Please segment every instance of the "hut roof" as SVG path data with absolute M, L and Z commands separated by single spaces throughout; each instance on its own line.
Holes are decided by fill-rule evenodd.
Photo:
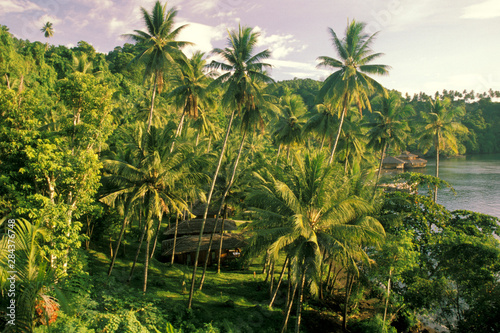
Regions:
M 410 160 L 418 157 L 418 155 L 410 153 L 409 151 L 405 151 L 397 157 L 400 159 Z
M 191 213 L 196 216 L 199 217 L 203 217 L 207 205 L 206 203 L 198 202 L 196 203 L 195 203 L 193 208 L 192 209 Z M 209 216 L 213 216 L 217 214 L 217 212 L 216 208 L 212 207 L 211 207 L 208 212 L 207 215 Z
M 427 160 L 419 158 L 415 158 L 410 160 L 405 163 L 406 165 L 409 164 L 412 166 L 415 165 L 425 165 L 427 162 Z
M 403 164 L 406 162 L 398 158 L 390 156 L 388 156 L 383 159 L 383 164 Z
M 196 251 L 199 239 L 199 236 L 190 235 L 177 238 L 176 246 L 175 250 L 175 254 L 191 253 Z M 245 238 L 240 234 L 224 234 L 222 248 L 225 249 L 231 249 L 244 247 L 246 244 Z M 162 242 L 162 250 L 161 252 L 163 256 L 167 256 L 172 254 L 173 246 L 173 239 L 169 239 Z M 201 251 L 207 251 L 208 249 L 210 238 L 209 234 L 202 237 Z M 220 234 L 214 234 L 213 240 L 212 249 L 217 249 L 220 241 Z
M 194 219 L 181 222 L 178 225 L 178 236 L 189 235 L 199 235 L 203 219 Z M 237 230 L 237 227 L 235 221 L 230 219 L 224 219 L 224 231 L 232 231 Z M 207 218 L 205 224 L 204 233 L 211 233 L 214 227 L 215 222 L 215 218 Z M 169 228 L 164 234 L 165 236 L 169 236 L 173 237 L 175 233 L 175 228 Z M 220 218 L 217 223 L 217 231 L 220 231 L 221 222 Z

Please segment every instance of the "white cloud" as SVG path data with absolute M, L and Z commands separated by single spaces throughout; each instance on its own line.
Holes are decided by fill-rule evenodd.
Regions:
M 491 18 L 500 17 L 500 2 L 497 0 L 488 0 L 481 3 L 476 4 L 465 7 L 463 11 L 461 18 L 470 19 L 487 19 Z
M 226 29 L 225 25 L 219 25 L 215 27 L 197 23 L 188 22 L 184 22 L 178 25 L 188 24 L 181 32 L 177 38 L 177 40 L 182 41 L 187 41 L 195 44 L 195 45 L 186 47 L 184 50 L 188 56 L 193 53 L 197 50 L 207 53 L 214 49 L 213 42 L 216 41 L 224 40 L 226 36 Z
M 261 29 L 258 25 L 252 30 L 261 34 L 258 41 L 258 45 L 265 48 L 269 49 L 273 58 L 277 59 L 281 59 L 285 57 L 291 53 L 295 51 L 300 51 L 304 49 L 304 45 L 291 34 L 279 34 L 267 35 L 265 30 Z
M 277 69 L 294 77 L 307 77 L 315 79 L 318 79 L 329 75 L 331 73 L 327 70 L 321 69 L 316 68 L 315 64 L 311 63 L 273 59 L 266 60 L 266 62 L 272 65 L 273 69 Z
M 41 10 L 41 8 L 36 4 L 30 1 L 24 0 L 0 0 L 0 16 L 11 13 L 20 13 L 32 10 Z

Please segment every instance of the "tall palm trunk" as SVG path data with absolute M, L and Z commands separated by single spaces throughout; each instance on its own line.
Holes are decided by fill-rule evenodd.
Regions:
M 346 285 L 345 287 L 346 291 L 343 318 L 342 323 L 342 327 L 344 331 L 347 331 L 347 320 L 349 305 L 349 301 L 354 281 L 354 276 L 349 272 L 351 271 L 347 271 L 346 281 Z
M 114 266 L 120 245 L 123 237 L 127 222 L 127 217 L 124 217 L 123 223 L 121 229 L 117 244 L 115 249 L 113 257 L 108 271 L 108 275 L 109 277 L 111 273 Z
M 325 133 L 323 135 L 320 148 L 320 153 L 323 149 L 326 137 L 326 130 Z
M 207 203 L 206 208 L 204 213 L 202 225 L 200 229 L 199 239 L 196 252 L 195 259 L 192 276 L 191 283 L 189 298 L 188 303 L 188 309 L 190 309 L 192 305 L 192 299 L 194 294 L 194 290 L 199 254 L 201 246 L 205 223 L 207 218 L 208 212 L 212 197 L 215 186 L 216 180 L 221 166 L 224 153 L 227 144 L 235 113 L 236 113 L 236 108 L 232 113 L 227 127 L 226 134 L 221 151 L 217 167 L 216 168 L 209 193 L 207 197 Z
M 130 282 L 133 274 L 138 257 L 139 256 L 143 240 L 147 230 L 147 222 L 146 222 L 142 233 L 141 235 L 139 245 L 136 254 L 127 282 Z
M 436 149 L 436 178 L 439 178 L 439 157 L 440 151 L 439 132 L 437 132 L 436 135 L 436 142 L 437 140 Z M 434 202 L 437 202 L 437 196 L 438 186 L 436 185 L 434 189 Z
M 178 226 L 179 216 L 180 215 L 176 214 L 176 218 L 174 234 L 173 246 L 172 250 L 171 265 L 173 265 L 175 257 L 176 242 L 177 240 Z
M 379 167 L 375 184 L 373 193 L 373 197 L 375 196 L 377 187 L 381 174 L 381 173 L 383 166 L 383 161 L 387 145 L 387 143 L 384 139 L 384 143 L 382 147 L 380 160 L 379 165 Z
M 276 163 L 276 165 L 278 164 L 279 156 L 281 152 L 282 145 L 280 143 L 279 146 L 277 154 L 276 159 L 275 165 Z
M 221 225 L 220 233 L 220 237 L 218 253 L 217 272 L 217 274 L 220 274 L 221 269 L 221 256 L 223 243 L 224 225 L 225 220 L 227 217 L 227 205 L 226 203 L 224 210 L 224 214 Z
M 278 282 L 275 290 L 270 302 L 269 307 L 272 307 L 280 287 L 284 274 L 286 268 L 289 260 L 289 257 L 287 256 L 283 265 Z
M 153 88 L 151 104 L 149 116 L 148 121 L 148 132 L 149 132 L 151 127 L 153 115 L 155 98 L 157 85 L 157 76 L 158 74 L 156 70 L 154 76 L 154 81 Z
M 287 329 L 288 322 L 293 304 L 293 299 L 294 299 L 297 288 L 297 283 L 295 283 L 290 299 L 287 305 L 287 310 L 283 326 L 281 332 L 281 333 L 285 333 Z
M 145 257 L 144 272 L 143 289 L 143 293 L 145 293 L 147 288 L 148 273 L 149 263 L 149 249 L 151 238 L 149 235 L 150 224 L 152 224 L 152 221 L 147 223 L 146 238 L 147 242 L 146 243 L 146 250 Z
M 158 219 L 158 224 L 154 241 L 152 251 L 151 249 L 150 259 L 152 259 L 156 248 L 158 238 L 159 232 L 160 234 L 161 222 L 161 218 Z
M 333 161 L 334 156 L 337 146 L 342 129 L 343 124 L 344 120 L 345 114 L 347 111 L 347 107 L 345 107 L 342 113 L 340 122 L 338 130 L 334 144 L 329 158 L 328 164 L 330 165 Z
M 213 237 L 216 231 L 217 223 L 218 220 L 224 206 L 225 200 L 233 184 L 238 165 L 241 155 L 247 131 L 248 130 L 244 130 L 235 163 L 234 164 L 231 177 L 221 199 L 221 203 L 219 207 L 213 229 L 210 238 L 208 250 L 204 265 L 204 267 L 199 289 L 202 290 L 203 285 L 206 273 L 206 269 L 208 264 L 209 257 L 213 241 Z
M 296 322 L 295 333 L 299 333 L 300 331 L 301 317 L 301 312 L 303 300 L 303 291 L 305 282 L 306 268 L 304 268 L 303 271 L 302 275 L 301 282 L 298 299 L 297 308 Z
M 389 302 L 391 283 L 392 271 L 393 269 L 391 268 L 389 272 L 389 276 L 387 284 L 387 293 L 385 305 L 383 320 L 383 332 L 385 332 L 385 327 L 386 323 L 387 311 Z
M 186 113 L 187 112 L 183 111 L 181 118 L 179 122 L 179 124 L 176 130 L 174 138 L 172 142 L 171 149 L 170 147 L 170 152 L 171 154 L 173 150 L 175 145 L 175 139 L 181 134 L 185 117 Z M 198 145 L 197 143 L 196 146 Z

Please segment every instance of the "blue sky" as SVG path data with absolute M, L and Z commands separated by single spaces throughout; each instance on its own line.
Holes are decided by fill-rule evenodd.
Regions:
M 497 39 L 500 28 L 500 0 L 392 0 L 388 1 L 380 0 L 256 0 L 252 1 L 234 0 L 173 0 L 168 2 L 168 8 L 174 6 L 178 9 L 177 23 L 188 24 L 179 39 L 196 43 L 195 48 L 208 52 L 214 47 L 224 47 L 228 29 L 234 29 L 240 24 L 256 28 L 261 34 L 260 48 L 270 48 L 273 56 L 269 61 L 273 66 L 272 77 L 277 80 L 291 79 L 295 77 L 304 78 L 323 79 L 330 73 L 326 70 L 316 68 L 317 56 L 336 56 L 326 28 L 330 27 L 342 36 L 349 18 L 367 23 L 367 30 L 372 33 L 379 31 L 373 46 L 374 51 L 386 54 L 377 62 L 392 66 L 389 76 L 377 79 L 388 88 L 411 93 L 422 91 L 431 94 L 442 89 L 486 91 L 490 88 L 500 91 L 500 44 Z M 40 29 L 46 21 L 53 22 L 55 34 L 49 43 L 73 46 L 81 40 L 89 42 L 100 52 L 107 52 L 127 41 L 120 36 L 136 29 L 144 29 L 141 19 L 140 6 L 150 11 L 155 0 L 0 0 L 0 24 L 6 25 L 15 36 L 25 39 L 45 41 Z

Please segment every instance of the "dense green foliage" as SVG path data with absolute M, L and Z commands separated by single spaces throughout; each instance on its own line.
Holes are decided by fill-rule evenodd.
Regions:
M 382 54 L 371 51 L 373 37 L 363 34 L 363 23 L 350 22 L 344 39 L 330 30 L 341 61 L 321 56 L 322 65 L 339 69 L 323 83 L 309 79 L 274 82 L 267 71 L 270 51 L 258 49 L 258 32 L 243 26 L 229 32 L 227 48 L 213 50 L 223 60 L 206 64 L 206 55 L 197 52 L 188 59 L 176 37 L 182 28 L 173 29 L 176 12 L 157 2 L 152 12 L 142 11 L 148 29 L 131 34 L 135 44 L 126 44 L 106 54 L 97 53 L 89 43 L 82 41 L 75 47 L 56 46 L 14 38 L 5 26 L 0 26 L 0 284 L 0 329 L 12 332 L 277 332 L 295 327 L 296 332 L 337 332 L 347 328 L 352 332 L 406 332 L 419 326 L 426 315 L 454 332 L 498 332 L 500 255 L 497 218 L 463 210 L 450 212 L 432 200 L 439 188 L 451 185 L 435 177 L 405 173 L 397 180 L 412 185 L 414 192 L 385 193 L 377 189 L 377 171 L 384 156 L 407 149 L 445 155 L 500 152 L 500 104 L 491 100 L 500 94 L 444 91 L 431 97 L 422 93 L 411 97 L 387 91 L 366 74 L 386 74 L 389 66 L 368 64 Z M 248 240 L 243 257 L 229 263 L 217 274 L 209 268 L 204 289 L 194 292 L 197 270 L 178 264 L 168 265 L 160 250 L 164 231 L 177 225 L 176 221 L 193 218 L 194 207 L 207 202 L 204 219 L 210 209 L 220 215 L 226 203 Z M 6 309 L 12 299 L 17 303 L 16 325 L 11 325 Z M 41 31 L 48 39 L 54 33 L 48 21 Z M 417 187 L 428 187 L 429 193 L 417 194 Z M 436 134 L 436 128 L 443 131 L 445 140 Z M 10 294 L 14 280 L 16 295 Z

